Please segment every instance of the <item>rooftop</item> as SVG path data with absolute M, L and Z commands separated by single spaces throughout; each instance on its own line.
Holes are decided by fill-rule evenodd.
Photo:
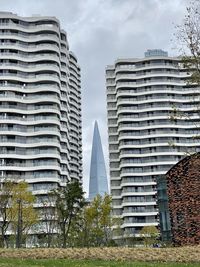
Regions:
M 164 51 L 160 49 L 149 49 L 144 53 L 145 57 L 150 57 L 161 56 L 168 57 L 168 52 Z

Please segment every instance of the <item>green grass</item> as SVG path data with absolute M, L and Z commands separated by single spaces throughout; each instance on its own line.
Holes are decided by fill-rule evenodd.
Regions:
M 200 267 L 200 263 L 153 263 L 148 262 L 144 263 L 140 262 L 124 262 L 111 261 L 89 260 L 64 260 L 58 259 L 42 260 L 36 259 L 38 260 L 30 259 L 6 259 L 0 258 L 0 267 L 105 267 L 158 267 Z

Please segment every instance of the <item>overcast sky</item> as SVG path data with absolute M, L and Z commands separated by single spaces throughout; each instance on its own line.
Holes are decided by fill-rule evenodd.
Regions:
M 100 130 L 105 157 L 108 166 L 107 128 L 106 109 L 105 68 L 106 65 L 113 64 L 117 58 L 134 57 L 142 57 L 145 50 L 156 48 L 160 48 L 168 51 L 170 55 L 176 55 L 175 44 L 172 42 L 175 25 L 181 23 L 185 13 L 185 9 L 188 4 L 189 0 L 0 0 L 0 7 L 1 11 L 9 11 L 22 16 L 30 16 L 36 14 L 52 16 L 56 16 L 61 22 L 61 27 L 67 31 L 70 48 L 76 55 L 82 70 L 82 100 L 83 122 L 83 147 L 84 169 L 84 189 L 88 192 L 88 181 L 91 149 L 94 119 L 98 121 Z

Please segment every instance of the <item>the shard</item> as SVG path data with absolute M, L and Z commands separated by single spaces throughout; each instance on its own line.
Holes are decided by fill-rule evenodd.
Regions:
M 97 121 L 95 121 L 93 137 L 92 149 L 91 160 L 90 170 L 89 191 L 89 199 L 91 200 L 98 194 L 102 196 L 106 193 L 108 193 L 108 182 L 106 172 L 105 162 L 103 152 L 100 135 L 99 132 Z

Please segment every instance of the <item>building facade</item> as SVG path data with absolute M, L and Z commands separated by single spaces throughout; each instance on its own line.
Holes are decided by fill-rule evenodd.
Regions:
M 89 200 L 93 200 L 92 199 L 99 194 L 99 195 L 104 196 L 106 192 L 108 195 L 108 181 L 106 173 L 106 169 L 101 140 L 99 132 L 98 125 L 97 121 L 95 121 L 93 137 L 92 149 L 91 160 L 90 170 L 89 189 Z
M 157 183 L 157 201 L 159 213 L 159 224 L 160 236 L 160 240 L 167 243 L 171 243 L 172 239 L 171 228 L 171 224 L 169 210 L 168 199 L 167 188 L 166 177 L 164 176 L 158 176 Z
M 179 162 L 168 171 L 166 175 L 167 188 L 169 207 L 170 217 L 171 221 L 172 239 L 173 243 L 177 246 L 192 245 L 200 245 L 200 180 L 200 152 L 193 155 L 185 158 Z
M 8 179 L 25 180 L 36 197 L 38 205 L 45 200 L 47 192 L 52 189 L 65 185 L 67 180 L 76 179 L 82 180 L 82 156 L 81 133 L 81 102 L 80 79 L 80 69 L 75 56 L 69 49 L 66 32 L 60 28 L 60 22 L 54 17 L 37 16 L 29 17 L 20 17 L 14 14 L 6 12 L 1 12 L 0 15 L 0 176 L 1 180 Z
M 69 85 L 69 95 L 70 111 L 69 115 L 70 123 L 70 178 L 73 179 L 78 179 L 82 184 L 82 127 L 81 104 L 81 84 L 80 69 L 76 56 L 70 50 L 69 55 L 69 81 L 68 79 Z
M 122 235 L 126 237 L 137 236 L 144 226 L 159 226 L 157 202 L 157 191 L 156 180 L 165 173 L 184 156 L 187 151 L 194 151 L 200 148 L 200 140 L 193 137 L 198 134 L 200 119 L 196 110 L 197 104 L 199 100 L 199 93 L 195 86 L 188 85 L 187 80 L 189 75 L 180 62 L 179 58 L 168 57 L 167 52 L 160 50 L 148 50 L 143 59 L 120 59 L 116 61 L 114 65 L 107 66 L 106 71 L 109 148 L 111 193 L 113 200 L 113 214 L 123 219 L 122 230 Z

